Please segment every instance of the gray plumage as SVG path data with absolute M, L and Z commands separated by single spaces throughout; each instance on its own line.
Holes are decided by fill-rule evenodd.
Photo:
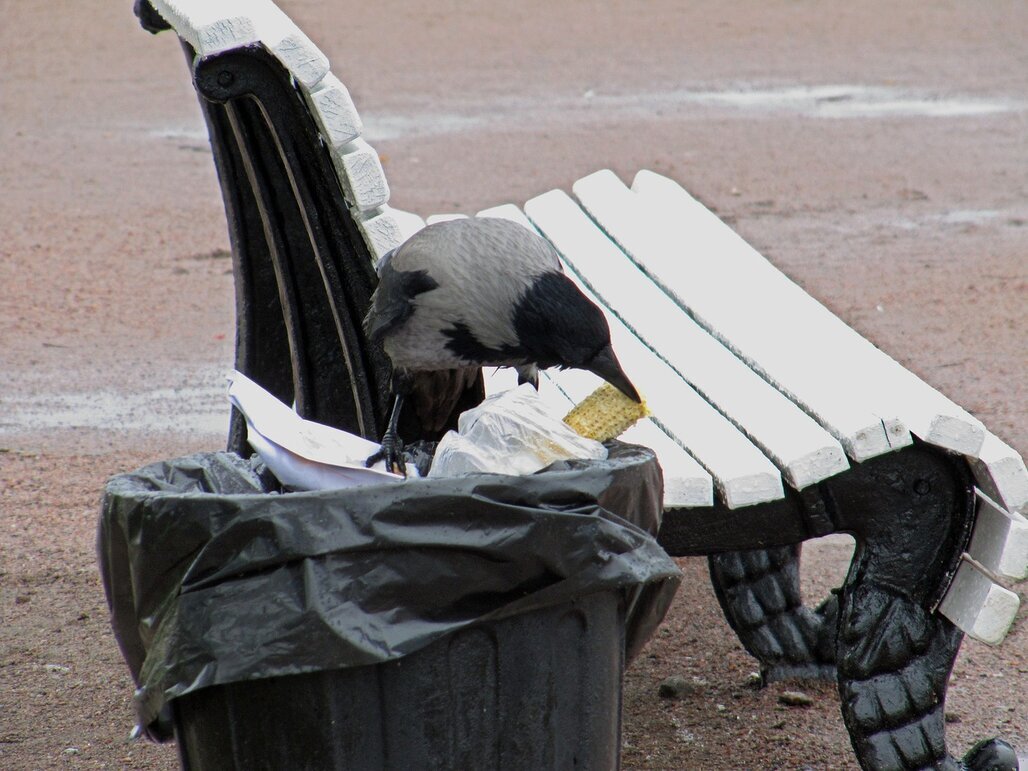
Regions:
M 404 396 L 413 394 L 415 403 L 428 403 L 417 394 L 428 382 L 427 373 L 449 372 L 454 394 L 434 393 L 432 399 L 437 415 L 420 415 L 423 426 L 440 422 L 481 366 L 513 366 L 519 371 L 519 380 L 537 384 L 537 370 L 555 366 L 587 369 L 604 378 L 638 402 L 639 396 L 619 365 L 610 346 L 609 328 L 601 310 L 564 274 L 556 251 L 545 239 L 521 225 L 494 217 L 448 220 L 423 228 L 380 262 L 379 281 L 364 325 L 369 338 L 382 346 L 394 366 L 393 390 L 397 398 L 383 444 L 383 456 L 397 461 L 399 442 L 395 431 Z M 435 377 L 435 389 L 443 381 Z
M 562 273 L 558 257 L 549 243 L 520 225 L 505 220 L 481 218 L 445 221 L 420 230 L 379 266 L 380 282 L 366 326 L 371 339 L 380 341 L 395 365 L 411 371 L 478 366 L 482 364 L 515 366 L 527 363 L 515 329 L 514 314 L 519 302 L 536 279 L 546 272 Z M 492 353 L 485 362 L 454 342 L 454 330 L 467 328 L 482 347 Z

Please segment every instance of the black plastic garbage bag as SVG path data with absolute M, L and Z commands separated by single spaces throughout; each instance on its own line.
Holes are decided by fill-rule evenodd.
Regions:
M 462 627 L 546 608 L 601 591 L 623 592 L 626 612 L 626 657 L 634 657 L 663 618 L 682 575 L 654 539 L 661 515 L 662 481 L 658 464 L 649 450 L 615 443 L 607 461 L 564 461 L 528 477 L 485 475 L 306 493 L 266 493 L 256 463 L 228 453 L 197 454 L 111 478 L 104 493 L 98 536 L 99 561 L 115 634 L 138 687 L 136 699 L 140 723 L 155 739 L 172 735 L 166 706 L 171 700 L 213 685 L 376 664 L 405 656 Z

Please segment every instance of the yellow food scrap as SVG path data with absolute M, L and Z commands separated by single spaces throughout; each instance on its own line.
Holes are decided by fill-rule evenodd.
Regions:
M 609 383 L 604 383 L 576 406 L 564 417 L 564 421 L 581 435 L 601 442 L 616 438 L 639 420 L 649 414 L 645 401 L 638 404 Z

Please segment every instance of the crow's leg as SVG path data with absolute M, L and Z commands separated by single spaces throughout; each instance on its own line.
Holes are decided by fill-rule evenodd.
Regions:
M 388 469 L 396 473 L 406 475 L 405 462 L 403 456 L 403 442 L 398 434 L 398 425 L 401 413 L 407 397 L 413 386 L 413 381 L 408 374 L 393 373 L 393 386 L 394 402 L 386 430 L 383 435 L 380 449 L 366 459 L 366 466 L 370 467 L 380 460 L 384 460 Z

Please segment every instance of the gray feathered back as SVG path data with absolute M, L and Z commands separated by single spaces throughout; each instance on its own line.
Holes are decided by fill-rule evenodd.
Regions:
M 456 219 L 430 225 L 414 235 L 380 265 L 380 281 L 367 322 L 368 335 L 380 340 L 397 366 L 433 369 L 466 364 L 460 360 L 441 361 L 439 357 L 447 342 L 441 331 L 459 323 L 469 327 L 483 346 L 499 350 L 518 344 L 512 317 L 518 301 L 537 277 L 544 273 L 561 271 L 558 255 L 547 241 L 518 224 L 500 219 Z

